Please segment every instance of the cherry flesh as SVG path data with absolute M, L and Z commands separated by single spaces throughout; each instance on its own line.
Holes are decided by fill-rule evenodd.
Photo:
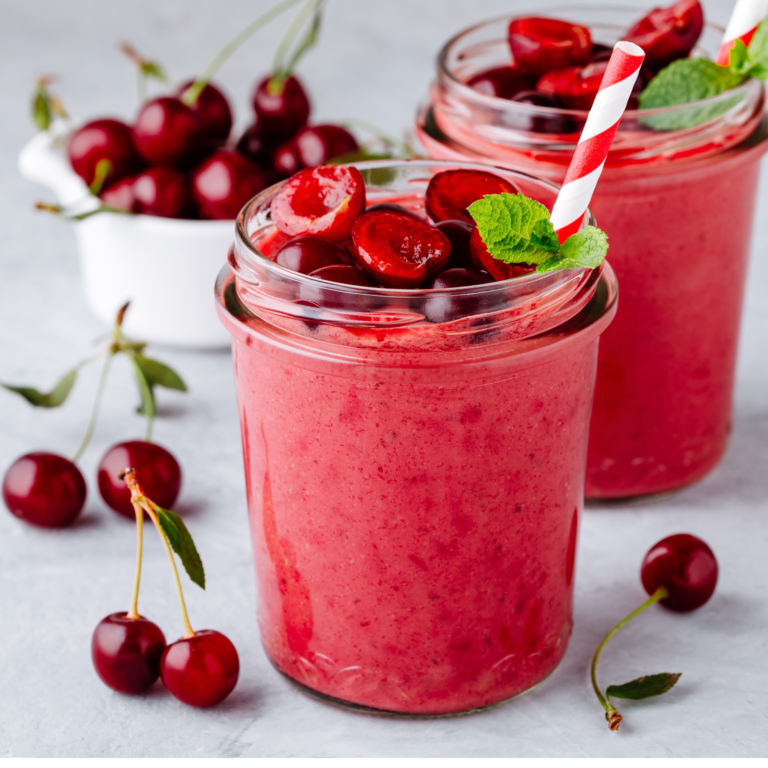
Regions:
M 310 102 L 302 85 L 296 77 L 290 76 L 280 85 L 270 87 L 271 77 L 264 78 L 257 86 L 253 95 L 252 104 L 265 136 L 284 141 L 290 139 L 307 122 L 310 112 Z
M 542 77 L 538 82 L 536 87 L 539 92 L 555 97 L 569 109 L 590 109 L 598 92 L 608 65 L 608 61 L 598 61 L 582 67 L 572 67 L 550 72 Z
M 365 186 L 362 176 L 356 168 L 330 165 L 302 170 L 289 179 L 274 197 L 271 207 L 272 218 L 278 229 L 288 235 L 317 234 L 342 242 L 349 240 L 353 223 L 365 208 Z
M 506 99 L 511 99 L 520 92 L 533 88 L 536 79 L 512 66 L 505 66 L 492 69 L 482 72 L 472 77 L 466 84 L 475 90 L 486 95 Z
M 475 224 L 467 209 L 469 205 L 488 194 L 518 193 L 517 186 L 490 172 L 463 169 L 445 171 L 435 174 L 429 182 L 425 196 L 425 205 L 427 212 L 434 222 L 449 220 L 461 220 L 471 224 Z
M 203 630 L 196 633 L 194 637 L 181 639 L 167 646 L 162 655 L 160 663 L 160 672 L 163 683 L 167 689 L 174 697 L 191 706 L 200 707 L 208 707 L 216 705 L 225 699 L 235 687 L 239 676 L 239 659 L 235 647 L 226 636 L 214 630 Z
M 582 64 L 587 60 L 592 47 L 591 35 L 588 28 L 560 20 L 540 17 L 528 17 L 513 20 L 509 26 L 508 33 L 509 45 L 516 65 L 521 71 L 540 77 L 549 71 Z
M 470 242 L 473 226 L 462 220 L 456 219 L 449 219 L 437 223 L 436 227 L 447 237 L 451 245 L 451 253 L 445 268 L 449 269 L 458 268 L 471 269 L 474 265 L 471 258 L 470 247 Z
M 232 112 L 228 99 L 214 84 L 208 83 L 200 93 L 197 99 L 191 108 L 198 120 L 202 143 L 214 148 L 226 142 L 230 134 L 233 122 Z M 177 92 L 180 98 L 195 81 L 191 80 L 182 85 Z
M 143 158 L 152 164 L 168 166 L 184 170 L 192 166 L 200 157 L 202 140 L 201 123 L 197 114 L 177 97 L 160 97 L 146 102 L 140 111 L 134 127 L 134 133 L 138 149 Z
M 143 164 L 135 140 L 133 130 L 123 122 L 112 119 L 99 119 L 88 123 L 73 133 L 68 143 L 68 156 L 73 169 L 89 186 L 94 182 L 97 166 L 100 161 L 108 161 L 110 165 L 105 180 L 117 180 L 140 169 Z
M 497 281 L 518 278 L 535 271 L 535 266 L 524 263 L 506 263 L 501 260 L 493 258 L 482 239 L 478 230 L 474 228 L 470 241 L 470 246 L 473 262 L 479 265 Z
M 300 161 L 303 167 L 312 167 L 324 164 L 330 160 L 359 150 L 359 146 L 354 136 L 341 126 L 326 124 L 303 127 L 297 134 L 293 140 Z
M 128 694 L 138 694 L 148 689 L 160 676 L 160 661 L 166 645 L 165 637 L 159 627 L 152 622 L 142 617 L 131 619 L 124 613 L 114 613 L 104 618 L 97 626 L 93 633 L 91 647 L 93 664 L 101 680 L 109 687 L 118 692 Z
M 444 267 L 450 255 L 450 241 L 440 230 L 412 216 L 389 211 L 365 212 L 358 217 L 352 228 L 352 241 L 359 266 L 382 286 L 394 288 L 411 288 L 419 286 L 429 277 Z
M 675 611 L 684 612 L 695 610 L 705 604 L 714 592 L 718 577 L 718 564 L 713 552 L 704 541 L 689 534 L 676 534 L 661 540 L 651 548 L 644 558 L 641 568 L 641 580 L 646 591 L 651 595 L 660 587 L 665 587 L 670 595 L 659 602 Z
M 367 287 L 378 287 L 378 284 L 362 270 L 354 266 L 345 264 L 335 264 L 322 267 L 310 273 L 310 276 L 319 278 L 328 281 L 348 285 Z
M 274 261 L 280 250 L 293 238 L 287 235 L 275 228 L 275 229 L 260 234 L 252 239 L 253 244 L 261 253 L 261 254 Z
M 193 209 L 193 201 L 191 192 L 186 176 L 173 169 L 160 166 L 151 168 L 138 175 L 134 180 L 132 189 L 134 201 L 133 211 L 137 213 L 172 218 L 188 218 Z
M 630 41 L 640 46 L 646 52 L 645 64 L 652 69 L 657 71 L 673 61 L 687 56 L 696 44 L 703 30 L 704 22 L 703 10 L 699 0 L 681 0 L 670 7 L 654 9 L 629 29 L 622 39 Z
M 55 528 L 69 526 L 77 517 L 83 508 L 86 497 L 86 486 L 84 478 L 75 464 L 65 457 L 45 452 L 33 452 L 20 457 L 13 463 L 4 476 L 2 487 L 3 499 L 10 512 L 23 521 L 40 527 Z
M 234 150 L 218 150 L 195 171 L 192 181 L 194 195 L 201 217 L 205 219 L 235 219 L 243 206 L 253 197 L 266 187 L 266 181 L 260 168 Z
M 134 186 L 135 176 L 129 176 L 118 181 L 110 185 L 100 193 L 101 200 L 108 206 L 129 212 L 135 212 L 136 199 L 134 192 Z
M 351 256 L 345 247 L 339 242 L 317 235 L 302 235 L 291 240 L 279 251 L 275 260 L 280 265 L 299 273 L 310 274 L 323 267 L 328 267 L 332 265 L 348 265 L 351 261 Z
M 567 134 L 576 132 L 579 128 L 579 124 L 571 115 L 551 114 L 543 114 L 532 110 L 530 114 L 520 111 L 520 113 L 505 116 L 505 124 L 517 130 L 553 134 Z M 519 103 L 550 109 L 563 109 L 567 107 L 560 99 L 553 95 L 536 91 L 524 91 L 515 96 L 512 100 Z
M 134 510 L 130 501 L 131 495 L 126 483 L 118 477 L 122 470 L 130 467 L 135 469 L 140 480 L 142 488 L 150 499 L 161 507 L 168 509 L 172 507 L 180 491 L 182 475 L 180 466 L 174 456 L 164 448 L 154 443 L 139 440 L 120 443 L 110 448 L 101 460 L 98 468 L 97 477 L 100 492 L 107 505 L 119 514 L 131 519 L 135 518 Z
M 260 125 L 257 121 L 247 128 L 238 141 L 236 145 L 236 150 L 246 157 L 247 159 L 265 169 L 270 168 L 272 164 L 272 157 L 274 150 L 274 143 L 268 140 L 264 135 Z

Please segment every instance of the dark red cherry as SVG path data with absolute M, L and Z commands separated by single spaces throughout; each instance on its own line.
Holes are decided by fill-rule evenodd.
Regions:
M 263 168 L 267 168 L 271 167 L 273 154 L 275 149 L 274 142 L 267 139 L 264 135 L 260 125 L 257 121 L 247 128 L 238 141 L 235 149 L 247 158 L 247 159 Z
M 592 46 L 591 35 L 587 27 L 555 19 L 538 17 L 528 17 L 511 20 L 508 30 L 509 45 L 516 65 L 520 70 L 539 78 L 549 71 L 582 64 L 587 60 Z
M 234 150 L 218 150 L 195 171 L 192 180 L 193 191 L 202 219 L 235 219 L 242 208 L 248 201 L 266 187 L 266 181 L 260 168 Z
M 75 520 L 83 508 L 86 497 L 86 486 L 84 478 L 75 464 L 65 457 L 45 452 L 33 452 L 20 457 L 8 469 L 3 480 L 2 491 L 5 504 L 11 513 L 25 522 L 42 527 L 55 528 L 67 526 Z
M 134 128 L 135 140 L 140 153 L 150 164 L 169 166 L 184 170 L 188 168 L 200 157 L 203 140 L 200 120 L 197 114 L 177 97 L 159 97 L 146 102 L 139 112 Z
M 163 683 L 169 692 L 182 702 L 191 706 L 204 707 L 214 706 L 224 700 L 235 688 L 239 675 L 239 660 L 237 652 L 231 641 L 224 635 L 214 630 L 200 630 L 194 637 L 181 639 L 167 646 L 160 661 L 160 672 Z
M 98 163 L 103 160 L 110 162 L 110 168 L 105 178 L 109 182 L 139 171 L 143 163 L 135 143 L 133 130 L 123 122 L 113 119 L 98 119 L 90 122 L 75 131 L 69 140 L 67 149 L 70 162 L 73 169 L 89 186 L 93 183 Z
M 327 267 L 331 265 L 342 265 L 351 263 L 351 256 L 345 247 L 337 241 L 317 235 L 302 235 L 291 240 L 279 251 L 275 260 L 280 265 L 299 273 L 310 274 L 322 267 Z
M 136 176 L 129 176 L 109 185 L 107 188 L 102 190 L 99 196 L 105 204 L 118 209 L 130 212 L 135 212 L 136 201 L 133 187 Z
M 451 245 L 451 253 L 445 269 L 461 268 L 470 269 L 474 266 L 471 260 L 470 247 L 470 242 L 473 226 L 463 220 L 455 219 L 449 219 L 437 223 L 436 227 L 447 237 Z
M 171 168 L 163 167 L 153 167 L 135 177 L 133 185 L 134 206 L 133 211 L 137 213 L 172 218 L 184 218 L 190 216 L 193 210 L 193 199 L 187 178 L 179 172 Z
M 304 167 L 312 167 L 324 164 L 330 160 L 358 150 L 359 146 L 354 136 L 341 126 L 326 124 L 303 127 L 296 135 L 293 140 L 300 161 Z
M 449 268 L 441 271 L 425 283 L 422 287 L 426 289 L 446 289 L 471 286 L 495 282 L 493 278 L 487 273 L 475 270 L 462 268 Z
M 365 287 L 378 287 L 378 284 L 362 270 L 354 266 L 345 264 L 337 264 L 322 267 L 310 273 L 311 277 L 316 277 L 327 281 L 349 285 Z
M 191 108 L 198 119 L 202 136 L 202 141 L 212 149 L 226 142 L 230 134 L 233 122 L 232 111 L 228 100 L 218 87 L 209 82 L 200 93 L 196 101 Z M 178 90 L 177 94 L 180 98 L 195 81 L 191 80 L 183 84 Z
M 438 222 L 450 219 L 464 221 L 470 224 L 474 222 L 467 210 L 468 206 L 488 194 L 518 193 L 517 187 L 499 176 L 485 171 L 459 169 L 444 171 L 436 174 L 431 178 L 425 194 L 425 205 L 427 212 L 434 222 Z
M 274 261 L 277 255 L 284 245 L 285 245 L 293 238 L 281 232 L 275 228 L 258 233 L 251 237 L 254 246 L 266 257 Z
M 492 276 L 494 280 L 498 281 L 516 278 L 535 272 L 535 266 L 525 263 L 518 263 L 508 264 L 498 259 L 494 259 L 488 250 L 480 235 L 479 231 L 475 228 L 472 233 L 470 244 L 473 262 L 482 265 L 482 268 Z
M 297 173 L 283 185 L 273 200 L 271 207 L 272 218 L 278 229 L 288 235 L 317 234 L 342 242 L 349 239 L 352 224 L 365 207 L 365 188 L 363 179 L 359 171 L 353 167 L 329 165 L 306 169 Z
M 125 613 L 114 613 L 104 618 L 97 626 L 93 633 L 91 647 L 93 664 L 101 680 L 109 687 L 118 692 L 128 694 L 137 694 L 146 690 L 158 679 L 160 672 L 160 661 L 166 645 L 165 637 L 159 627 L 145 618 L 129 619 Z
M 385 210 L 410 215 L 418 219 L 423 220 L 416 214 L 399 204 L 391 202 L 380 202 L 369 206 L 366 208 L 366 212 Z
M 482 297 L 455 292 L 451 294 L 446 294 L 427 297 L 424 307 L 424 314 L 432 323 L 443 323 L 477 314 L 482 311 Z M 423 288 L 436 290 L 474 286 L 494 282 L 493 278 L 486 273 L 475 270 L 460 268 L 454 268 L 441 271 L 423 285 Z
M 590 109 L 598 92 L 608 65 L 608 61 L 600 61 L 581 67 L 572 67 L 551 72 L 543 76 L 536 85 L 538 91 L 557 98 L 567 107 L 571 109 Z
M 288 178 L 296 173 L 304 167 L 299 155 L 298 148 L 293 140 L 291 140 L 279 146 L 274 152 L 272 162 L 272 166 L 281 178 Z
M 505 66 L 492 69 L 482 72 L 472 77 L 467 83 L 470 87 L 483 94 L 500 98 L 510 99 L 522 91 L 532 89 L 536 79 L 512 66 Z
M 665 587 L 670 594 L 660 602 L 672 610 L 682 612 L 691 611 L 704 605 L 714 593 L 718 577 L 718 564 L 710 547 L 702 540 L 689 534 L 676 534 L 663 539 L 653 546 L 646 555 L 641 566 L 641 580 L 646 591 L 651 595 L 660 587 Z
M 120 514 L 131 519 L 136 517 L 130 500 L 131 496 L 125 482 L 118 477 L 122 469 L 135 468 L 140 485 L 149 498 L 161 507 L 168 509 L 172 507 L 180 491 L 182 475 L 180 466 L 172 454 L 164 448 L 154 443 L 136 440 L 117 444 L 108 450 L 99 464 L 97 476 L 100 493 L 107 505 Z
M 505 125 L 518 130 L 538 133 L 561 134 L 568 134 L 577 132 L 584 125 L 569 115 L 547 113 L 537 110 L 521 110 L 504 116 Z M 547 109 L 565 109 L 566 105 L 556 96 L 536 91 L 525 91 L 516 95 L 511 101 Z
M 598 43 L 593 43 L 589 56 L 586 63 L 592 63 L 602 61 L 607 61 L 611 58 L 613 51 L 612 47 Z
M 263 79 L 257 86 L 253 96 L 252 104 L 265 136 L 284 141 L 290 139 L 307 122 L 310 112 L 310 102 L 299 80 L 294 76 L 290 76 L 282 83 L 272 83 L 271 76 Z
M 440 230 L 412 216 L 389 211 L 377 211 L 361 214 L 354 223 L 352 229 L 352 240 L 358 265 L 382 286 L 394 288 L 410 288 L 419 286 L 430 276 L 444 267 L 450 255 L 450 241 Z
M 622 38 L 638 45 L 646 52 L 645 64 L 652 69 L 657 71 L 673 61 L 687 56 L 696 44 L 703 30 L 704 22 L 703 10 L 699 0 L 681 0 L 670 7 L 654 9 L 629 29 Z

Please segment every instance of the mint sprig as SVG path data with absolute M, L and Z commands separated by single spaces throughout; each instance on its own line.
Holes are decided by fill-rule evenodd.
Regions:
M 607 253 L 608 243 L 606 234 L 594 226 L 588 226 L 571 236 L 561 246 L 550 220 L 550 212 L 544 205 L 521 194 L 502 193 L 485 196 L 471 204 L 468 209 L 478 228 L 479 234 L 491 256 L 506 263 L 525 263 L 537 265 L 537 272 L 542 274 L 563 269 L 600 267 Z

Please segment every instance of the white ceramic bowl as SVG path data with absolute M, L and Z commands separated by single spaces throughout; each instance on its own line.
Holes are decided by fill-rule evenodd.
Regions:
M 127 301 L 132 302 L 125 321 L 125 334 L 142 341 L 191 348 L 219 348 L 229 346 L 230 337 L 217 318 L 214 307 L 213 285 L 234 237 L 234 221 L 178 220 L 152 216 L 100 213 L 73 224 L 78 245 L 85 298 L 90 310 L 109 327 L 113 324 L 117 310 Z M 36 135 L 21 151 L 18 162 L 22 176 L 49 188 L 62 206 L 73 206 L 78 212 L 94 208 L 98 203 L 80 177 L 71 170 L 64 148 L 67 127 L 60 122 L 48 132 Z

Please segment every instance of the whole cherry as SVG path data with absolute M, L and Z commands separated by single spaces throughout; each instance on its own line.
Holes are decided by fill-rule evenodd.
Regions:
M 104 160 L 109 164 L 105 178 L 106 181 L 113 181 L 135 172 L 142 167 L 142 159 L 139 154 L 132 129 L 123 122 L 113 119 L 100 119 L 89 122 L 74 132 L 69 140 L 67 148 L 69 160 L 73 169 L 89 186 L 94 182 L 97 165 Z
M 319 278 L 326 281 L 355 286 L 364 287 L 378 287 L 377 283 L 363 271 L 355 266 L 344 264 L 333 264 L 327 266 L 321 267 L 310 273 L 310 276 Z
M 538 17 L 526 17 L 511 20 L 508 30 L 508 38 L 515 65 L 522 71 L 539 78 L 549 71 L 585 63 L 593 46 L 589 28 L 557 19 Z
M 134 189 L 135 176 L 129 176 L 109 185 L 98 194 L 101 199 L 106 205 L 128 212 L 135 212 L 136 200 Z
M 329 124 L 306 126 L 297 133 L 293 140 L 299 160 L 303 167 L 312 167 L 321 165 L 334 158 L 357 151 L 359 147 L 358 143 L 353 135 L 343 127 Z
M 478 314 L 482 311 L 482 297 L 454 292 L 450 294 L 445 294 L 428 297 L 425 303 L 425 315 L 432 323 L 443 323 Z M 448 268 L 438 273 L 424 284 L 423 288 L 438 290 L 475 286 L 494 282 L 493 278 L 485 272 L 463 268 Z
M 248 160 L 241 154 L 232 150 L 218 150 L 195 171 L 192 182 L 195 199 L 198 205 L 201 217 L 205 219 L 235 219 L 243 206 L 254 196 L 265 188 L 266 181 L 260 168 Z
M 247 159 L 265 169 L 271 167 L 273 154 L 275 149 L 274 142 L 269 140 L 265 137 L 260 124 L 257 120 L 245 130 L 236 144 L 236 150 L 246 157 Z
M 598 92 L 608 65 L 607 61 L 603 60 L 580 66 L 565 68 L 547 73 L 539 80 L 536 87 L 539 92 L 555 97 L 567 107 L 571 109 L 590 109 Z
M 172 218 L 186 218 L 191 214 L 194 205 L 188 180 L 185 175 L 171 168 L 159 166 L 148 169 L 137 176 L 133 181 L 133 211 L 137 213 Z
M 258 83 L 253 95 L 252 104 L 265 136 L 269 136 L 278 140 L 288 140 L 306 123 L 310 113 L 310 103 L 302 84 L 292 75 L 282 81 L 269 75 Z
M 294 271 L 306 274 L 310 274 L 323 267 L 328 267 L 332 265 L 347 265 L 351 263 L 352 258 L 345 246 L 338 242 L 318 235 L 303 235 L 292 239 L 279 251 L 275 260 L 278 264 Z
M 465 221 L 458 219 L 447 219 L 436 224 L 437 228 L 447 237 L 451 245 L 451 253 L 445 269 L 461 268 L 468 269 L 480 267 L 479 263 L 475 264 L 472 260 L 470 249 L 470 241 L 474 227 Z
M 520 92 L 532 89 L 535 84 L 535 78 L 512 66 L 505 66 L 484 71 L 472 77 L 466 84 L 483 94 L 500 98 L 511 99 Z
M 546 112 L 539 110 L 519 110 L 517 113 L 504 115 L 504 123 L 513 129 L 538 133 L 561 134 L 568 134 L 577 132 L 580 124 L 571 115 Z M 548 109 L 565 109 L 566 105 L 556 96 L 538 91 L 522 91 L 511 100 L 518 103 Z
M 218 87 L 209 82 L 200 92 L 196 100 L 190 107 L 198 119 L 202 142 L 213 148 L 222 144 L 227 141 L 231 131 L 233 120 L 231 108 L 227 98 Z M 183 84 L 178 90 L 177 94 L 180 98 L 195 83 L 193 79 Z
M 135 123 L 134 132 L 136 142 L 140 155 L 151 164 L 169 166 L 184 170 L 188 169 L 202 154 L 203 135 L 199 116 L 179 98 L 167 96 L 153 99 L 145 103 L 141 109 Z

